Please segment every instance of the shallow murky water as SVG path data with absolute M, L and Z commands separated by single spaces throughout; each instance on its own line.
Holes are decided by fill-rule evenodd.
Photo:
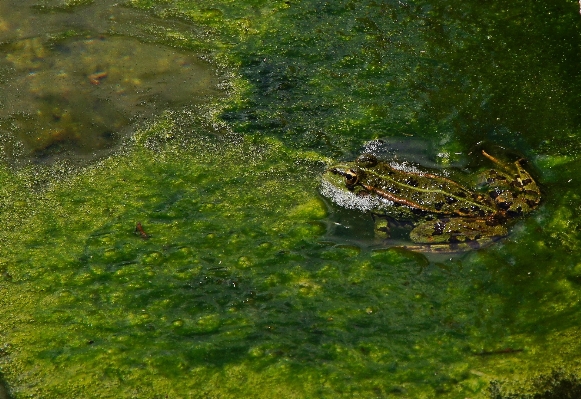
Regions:
M 4 148 L 4 156 L 13 163 L 48 161 L 64 157 L 78 161 L 87 160 L 103 154 L 139 126 L 138 122 L 148 119 L 166 109 L 202 102 L 214 95 L 218 95 L 216 74 L 213 68 L 193 53 L 141 41 L 136 38 L 109 34 L 111 24 L 99 25 L 95 21 L 116 21 L 115 13 L 104 5 L 83 7 L 82 13 L 72 13 L 66 9 L 8 3 L 1 5 L 0 15 L 5 16 L 0 22 L 2 28 L 0 52 L 4 56 L 0 60 L 0 89 L 3 94 L 0 100 L 0 142 Z M 68 19 L 75 20 L 75 24 L 68 24 Z M 111 14 L 110 19 L 104 18 L 104 14 Z M 115 12 L 120 7 L 111 6 Z

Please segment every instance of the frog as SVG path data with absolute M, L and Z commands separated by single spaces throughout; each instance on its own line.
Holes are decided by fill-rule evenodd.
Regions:
M 540 205 L 541 193 L 538 184 L 524 166 L 526 162 L 522 157 L 513 162 L 503 161 L 481 149 L 482 155 L 492 166 L 477 174 L 473 184 L 467 186 L 448 177 L 442 172 L 420 169 L 415 166 L 404 166 L 380 159 L 371 153 L 364 153 L 351 162 L 344 162 L 330 167 L 323 173 L 320 191 L 322 195 L 342 207 L 370 213 L 376 222 L 376 232 L 389 238 L 390 224 L 403 222 L 412 225 L 408 236 L 412 244 L 405 246 L 411 250 L 426 251 L 451 252 L 480 248 L 508 235 L 508 228 L 513 221 L 534 211 Z

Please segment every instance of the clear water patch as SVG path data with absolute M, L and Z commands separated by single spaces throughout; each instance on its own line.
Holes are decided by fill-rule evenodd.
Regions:
M 76 37 L 59 40 L 44 40 L 38 37 L 19 40 L 2 46 L 3 59 L 0 64 L 4 77 L 0 83 L 0 89 L 4 94 L 0 102 L 0 134 L 4 157 L 14 163 L 31 160 L 44 162 L 64 157 L 68 158 L 91 159 L 109 151 L 124 136 L 134 130 L 135 123 L 167 109 L 204 101 L 217 94 L 215 75 L 210 65 L 193 54 L 154 44 L 141 42 L 134 38 L 99 35 L 86 37 Z

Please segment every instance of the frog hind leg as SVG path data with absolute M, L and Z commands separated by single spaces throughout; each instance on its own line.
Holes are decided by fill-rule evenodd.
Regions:
M 507 228 L 499 224 L 491 223 L 485 219 L 465 218 L 451 218 L 447 219 L 439 219 L 425 222 L 418 224 L 410 233 L 410 239 L 415 243 L 444 248 L 446 246 L 450 247 L 450 251 L 476 249 L 487 245 L 507 235 L 508 233 Z
M 511 165 L 503 162 L 483 151 L 482 154 L 502 169 L 504 173 L 491 170 L 486 172 L 481 175 L 481 180 L 486 181 L 486 186 L 490 188 L 494 194 L 494 201 L 503 209 L 513 214 L 519 215 L 528 213 L 539 205 L 541 198 L 541 193 L 539 188 L 535 181 L 526 169 L 522 165 L 523 160 L 519 159 Z

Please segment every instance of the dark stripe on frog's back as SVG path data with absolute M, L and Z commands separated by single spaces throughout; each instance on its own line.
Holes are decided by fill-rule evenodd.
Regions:
M 367 185 L 389 193 L 394 197 L 402 198 L 401 201 L 394 201 L 406 205 L 407 201 L 412 201 L 420 205 L 423 210 L 444 215 L 479 216 L 487 216 L 495 213 L 496 209 L 489 199 L 474 192 L 449 179 L 437 175 L 408 172 L 392 168 L 388 164 L 382 163 L 377 165 L 372 169 L 362 167 L 358 168 L 361 180 L 365 180 Z

